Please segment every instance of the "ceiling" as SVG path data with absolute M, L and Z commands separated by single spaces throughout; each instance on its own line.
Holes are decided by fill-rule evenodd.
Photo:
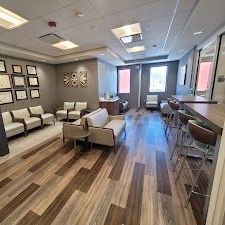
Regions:
M 176 60 L 181 57 L 195 45 L 201 42 L 220 26 L 225 23 L 225 13 L 224 15 L 225 4 L 225 0 L 116 0 L 18 0 L 0 0 L 0 6 L 12 11 L 29 20 L 29 23 L 10 31 L 0 28 L 0 50 L 2 54 L 5 54 L 39 61 L 44 60 L 49 63 L 53 64 L 96 57 L 115 65 L 122 65 L 125 63 L 143 61 L 157 60 L 157 56 L 169 55 L 167 60 Z M 143 39 L 139 45 L 145 45 L 146 50 L 139 53 L 128 53 L 118 39 L 112 34 L 111 29 L 138 22 L 142 25 Z M 54 48 L 49 44 L 40 40 L 38 37 L 50 33 L 54 33 L 79 45 L 81 47 L 64 51 Z M 50 21 L 56 21 L 57 27 L 51 28 L 46 24 Z M 82 12 L 86 15 L 82 17 L 76 17 L 76 12 Z M 200 30 L 204 32 L 200 35 L 194 36 L 193 33 Z M 152 46 L 157 44 L 157 48 Z

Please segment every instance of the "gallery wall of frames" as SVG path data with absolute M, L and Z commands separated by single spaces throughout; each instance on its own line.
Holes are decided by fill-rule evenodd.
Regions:
M 13 73 L 11 74 L 7 73 L 7 70 L 5 61 L 0 59 L 0 105 L 13 103 L 13 102 L 17 101 L 26 100 L 29 98 L 33 99 L 38 98 L 40 98 L 39 83 L 39 81 L 36 66 L 32 65 L 26 65 L 26 71 L 23 71 L 23 69 L 21 65 L 12 65 L 11 64 Z M 14 97 L 12 96 L 15 96 L 15 100 Z M 14 91 L 14 95 L 13 94 Z

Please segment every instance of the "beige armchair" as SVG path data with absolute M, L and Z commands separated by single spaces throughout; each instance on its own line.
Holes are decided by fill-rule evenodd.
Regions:
M 109 146 L 114 148 L 114 151 L 116 151 L 116 147 L 123 133 L 124 133 L 126 138 L 126 123 L 123 115 L 113 116 L 109 116 L 107 111 L 106 109 L 102 109 L 97 111 L 97 112 L 90 115 L 85 115 L 86 122 L 89 130 L 91 134 L 90 139 L 91 143 L 99 144 Z
M 25 109 L 15 110 L 10 113 L 12 113 L 13 121 L 15 122 L 19 122 L 24 124 L 25 128 L 25 132 L 26 132 L 31 129 L 42 126 L 41 119 L 40 117 L 37 117 L 30 114 L 27 108 L 23 108 Z
M 31 115 L 31 116 L 35 116 L 40 118 L 42 122 L 42 125 L 49 124 L 47 123 L 52 123 L 52 121 L 55 125 L 55 119 L 53 114 L 49 113 L 45 113 L 42 106 L 40 104 L 39 106 L 31 107 L 29 107 L 29 111 Z
M 73 102 L 64 102 L 64 104 L 63 108 L 59 108 L 56 113 L 56 120 L 61 119 L 67 119 L 68 121 L 68 114 L 70 111 L 74 111 L 74 107 L 75 103 Z
M 85 114 L 85 110 L 87 109 L 87 102 L 76 102 L 75 106 L 75 110 L 71 111 L 68 112 L 68 119 L 75 120 L 79 119 L 80 118 Z
M 159 104 L 158 99 L 158 95 L 147 95 L 146 101 L 145 104 L 146 108 L 151 108 L 149 109 L 155 108 L 153 109 L 158 109 Z
M 18 134 L 23 133 L 25 134 L 25 130 L 24 123 L 16 122 L 14 121 L 10 112 L 3 112 L 2 115 L 4 126 L 6 134 L 7 139 L 8 138 L 14 136 Z

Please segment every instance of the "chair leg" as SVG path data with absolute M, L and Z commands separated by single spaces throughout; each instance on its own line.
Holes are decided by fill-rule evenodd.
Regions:
M 176 150 L 177 145 L 178 147 L 179 137 L 179 131 L 180 131 L 179 127 L 177 127 L 176 138 L 175 144 L 171 155 L 170 158 L 171 161 L 172 159 L 174 154 Z M 183 133 L 182 129 L 181 131 L 181 135 Z
M 197 183 L 199 177 L 204 167 L 206 161 L 206 157 L 204 156 L 201 161 L 200 167 L 196 176 L 194 180 L 194 182 L 189 192 L 187 200 L 185 204 L 185 208 L 187 207 L 190 201 L 191 196 L 194 191 L 194 189 Z
M 180 175 L 184 167 L 187 156 L 187 154 L 188 150 L 186 148 L 185 154 L 181 162 L 180 168 L 178 172 L 178 174 L 175 180 L 175 184 L 177 184 L 178 179 L 179 181 Z M 190 150 L 190 145 L 189 148 Z

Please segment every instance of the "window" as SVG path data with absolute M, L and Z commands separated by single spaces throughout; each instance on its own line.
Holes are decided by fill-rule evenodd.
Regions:
M 167 66 L 159 66 L 157 67 L 151 67 L 150 70 L 150 79 L 149 92 L 165 92 L 166 85 L 167 71 Z
M 124 70 L 119 70 L 119 93 L 121 94 L 126 93 L 130 93 L 130 69 L 122 69 Z

